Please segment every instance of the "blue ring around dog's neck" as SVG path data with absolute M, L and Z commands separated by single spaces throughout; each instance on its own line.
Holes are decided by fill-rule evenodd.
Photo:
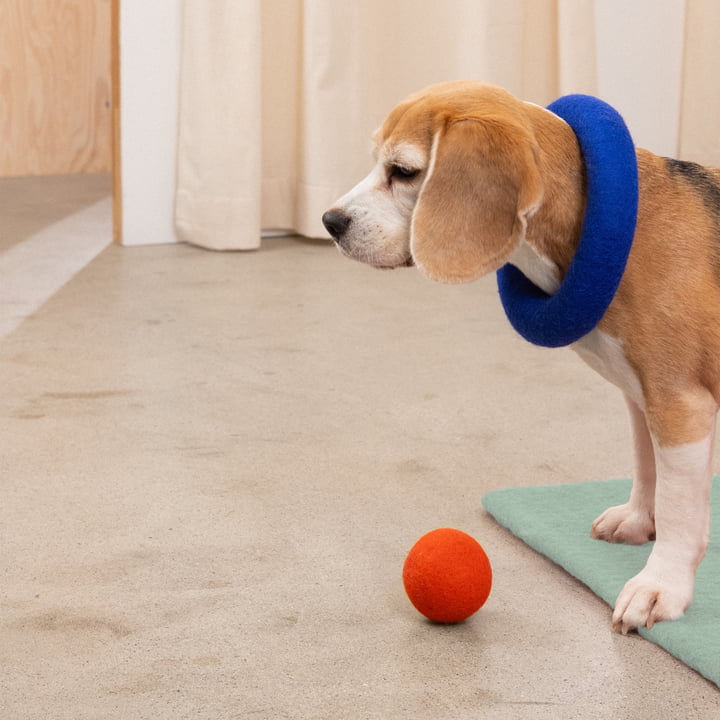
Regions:
M 561 347 L 575 342 L 592 330 L 599 323 L 612 301 L 621 280 L 630 250 L 635 229 L 638 205 L 638 178 L 636 154 L 631 136 L 622 118 L 611 106 L 596 98 L 584 95 L 567 95 L 553 102 L 547 109 L 565 120 L 576 134 L 586 167 L 587 185 L 587 201 L 581 236 L 576 253 L 558 291 L 550 296 L 532 283 L 514 266 L 507 264 L 497 271 L 498 288 L 506 315 L 517 332 L 531 343 L 546 347 Z

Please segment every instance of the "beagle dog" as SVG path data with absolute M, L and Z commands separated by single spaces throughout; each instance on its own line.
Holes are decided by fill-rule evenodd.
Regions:
M 619 593 L 612 617 L 612 629 L 623 631 L 681 617 L 692 601 L 696 570 L 709 545 L 711 460 L 720 389 L 720 170 L 661 157 L 637 148 L 639 190 L 637 221 L 629 259 L 616 294 L 598 326 L 571 346 L 590 366 L 623 391 L 629 408 L 636 462 L 629 502 L 606 510 L 592 523 L 592 537 L 614 543 L 640 544 L 656 540 L 646 565 Z M 579 242 L 586 203 L 584 164 L 575 134 L 566 122 L 544 108 L 519 100 L 500 88 L 470 80 L 435 85 L 414 94 L 392 111 L 374 136 L 375 165 L 370 174 L 323 215 L 323 223 L 344 255 L 382 269 L 414 265 L 433 280 L 450 283 L 470 282 L 509 263 L 551 296 L 560 286 Z

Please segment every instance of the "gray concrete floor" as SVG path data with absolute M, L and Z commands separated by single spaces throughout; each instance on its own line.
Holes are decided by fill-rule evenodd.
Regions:
M 491 488 L 629 476 L 633 464 L 621 396 L 567 351 L 535 349 L 514 335 L 502 313 L 492 278 L 458 288 L 433 284 L 414 270 L 379 272 L 344 259 L 326 243 L 274 238 L 254 253 L 216 254 L 184 246 L 108 247 L 0 343 L 0 494 L 0 669 L 0 717 L 10 720 L 128 718 L 368 719 L 561 718 L 718 718 L 719 690 L 647 640 L 610 634 L 610 609 L 585 587 L 503 530 L 481 509 L 480 496 Z M 486 547 L 496 581 L 486 607 L 458 626 L 432 625 L 417 614 L 404 595 L 400 577 L 404 556 L 419 535 L 442 525 L 469 531 Z M 39 193 L 24 206 L 43 208 L 48 199 Z

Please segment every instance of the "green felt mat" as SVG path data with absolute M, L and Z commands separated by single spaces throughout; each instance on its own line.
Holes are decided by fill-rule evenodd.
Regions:
M 611 606 L 627 580 L 642 569 L 652 548 L 652 542 L 641 546 L 616 545 L 592 539 L 589 534 L 592 521 L 607 508 L 628 501 L 631 480 L 612 480 L 543 487 L 523 487 L 489 492 L 482 499 L 483 505 L 500 523 L 533 548 L 549 558 L 580 580 Z M 640 629 L 640 635 L 657 644 L 716 684 L 720 686 L 720 476 L 714 478 L 712 493 L 713 503 L 713 528 L 708 553 L 698 570 L 693 603 L 683 618 L 673 622 L 660 622 L 652 630 Z

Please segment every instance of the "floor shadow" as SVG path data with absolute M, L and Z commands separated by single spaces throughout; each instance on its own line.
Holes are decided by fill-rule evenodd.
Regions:
M 77 174 L 73 175 L 43 176 L 0 178 L 0 252 L 5 251 L 45 228 L 89 206 L 110 195 L 112 188 L 111 174 Z

